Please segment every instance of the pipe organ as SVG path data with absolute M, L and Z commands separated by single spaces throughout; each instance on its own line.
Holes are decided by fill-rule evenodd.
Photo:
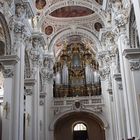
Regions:
M 55 76 L 54 85 L 54 96 L 57 97 L 64 97 L 85 96 L 100 95 L 101 93 L 101 89 L 100 80 L 98 72 L 98 64 L 96 61 L 94 53 L 90 51 L 88 47 L 83 44 L 77 43 L 72 43 L 72 44 L 65 46 L 61 52 L 54 67 Z

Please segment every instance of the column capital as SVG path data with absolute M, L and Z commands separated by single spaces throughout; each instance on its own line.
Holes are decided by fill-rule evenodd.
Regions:
M 2 68 L 4 78 L 10 78 L 14 76 L 14 66 L 12 65 L 8 66 L 4 66 L 3 70 Z
M 45 46 L 46 43 L 43 35 L 41 32 L 33 32 L 31 36 L 32 43 L 33 47 L 36 47 L 34 48 L 38 47 Z
M 136 48 L 131 48 L 133 49 L 125 49 L 123 53 L 124 56 L 128 59 L 130 64 L 130 68 L 132 71 L 136 71 L 140 70 L 140 49 Z
M 24 80 L 24 84 L 25 88 L 24 91 L 25 89 L 25 95 L 31 95 L 32 93 L 33 87 L 35 84 L 36 80 L 35 79 L 27 78 Z
M 0 56 L 0 61 L 2 68 L 3 74 L 5 78 L 9 78 L 13 76 L 14 74 L 14 67 L 15 65 L 19 60 L 18 56 L 14 55 L 11 55 L 7 56 Z
M 134 61 L 129 61 L 130 63 L 130 69 L 133 71 L 139 71 L 140 69 L 140 60 L 132 60 Z

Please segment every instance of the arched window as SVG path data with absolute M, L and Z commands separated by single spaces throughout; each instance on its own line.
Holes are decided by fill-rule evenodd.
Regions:
M 76 123 L 73 128 L 73 140 L 88 140 L 89 139 L 88 136 L 87 126 L 83 123 L 81 122 L 77 123 Z
M 79 123 L 74 126 L 74 131 L 87 131 L 87 129 L 86 125 L 82 123 Z

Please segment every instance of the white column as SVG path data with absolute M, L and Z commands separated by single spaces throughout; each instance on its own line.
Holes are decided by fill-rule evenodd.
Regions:
M 15 75 L 14 74 L 15 66 L 16 62 L 17 64 L 18 58 L 15 54 L 14 56 L 10 55 L 12 56 L 2 56 L 0 57 L 0 61 L 3 65 L 4 66 L 3 73 L 5 79 L 4 82 L 4 96 L 3 109 L 2 126 L 2 140 L 10 140 L 12 139 L 13 131 L 12 132 L 13 128 L 12 124 L 13 118 L 13 109 L 14 111 L 13 105 L 14 101 L 13 100 L 14 82 L 14 80 L 13 80 Z
M 37 66 L 38 67 L 34 67 L 35 74 L 35 78 L 36 82 L 34 86 L 33 93 L 33 111 L 32 109 L 33 113 L 33 140 L 39 140 L 39 105 L 40 91 L 40 84 L 39 71 L 39 67 Z
M 40 94 L 40 101 L 39 112 L 40 116 L 39 114 L 40 128 L 40 140 L 45 140 L 45 99 L 46 93 L 42 92 Z
M 42 55 L 41 48 L 43 46 L 42 44 L 44 43 L 42 37 L 42 35 L 38 32 L 37 34 L 36 32 L 32 34 L 32 44 L 33 46 L 30 51 L 30 57 L 32 61 L 33 69 L 33 74 L 35 77 L 35 81 L 36 81 L 34 86 L 33 93 L 33 102 L 32 106 L 33 122 L 33 129 L 32 133 L 33 137 L 33 140 L 40 140 L 40 124 L 39 117 L 40 113 L 39 115 L 40 98 L 40 67 L 42 66 L 41 55 Z
M 112 58 L 110 69 L 111 69 L 112 89 L 113 93 L 112 97 L 113 95 L 113 102 L 114 106 L 113 110 L 115 110 L 114 115 L 115 113 L 115 124 L 114 124 L 116 128 L 116 134 L 117 134 L 116 136 L 117 140 L 126 139 L 126 137 L 124 137 L 125 133 L 123 130 L 125 129 L 122 123 L 126 123 L 124 122 L 122 122 L 121 119 L 122 119 L 126 116 L 122 116 L 121 114 L 122 112 L 121 109 L 122 111 L 122 106 L 119 106 L 123 103 L 121 102 L 122 100 L 120 97 L 120 87 L 119 89 L 118 84 L 116 80 L 116 79 L 118 80 L 119 79 L 120 81 L 118 82 L 121 82 L 121 76 L 122 75 L 116 74 L 116 70 L 117 72 L 118 70 L 117 71 L 118 67 L 116 64 L 116 58 L 115 56 L 117 56 L 117 54 L 113 55 L 112 53 L 111 56 L 113 56 L 115 57 L 110 57 Z M 115 78 L 114 76 L 115 73 Z
M 106 128 L 106 135 L 105 133 L 106 137 L 106 140 L 113 140 L 115 138 L 114 133 L 114 129 L 112 121 L 112 112 L 113 114 L 111 107 L 111 100 L 112 100 L 107 90 L 109 89 L 107 89 L 108 83 L 108 81 L 101 81 L 102 93 L 103 98 L 104 100 L 105 108 L 103 109 L 103 113 L 109 124 L 109 126 L 110 127 Z
M 98 54 L 99 70 L 100 75 L 101 79 L 102 94 L 105 106 L 103 110 L 103 114 L 104 116 L 107 120 L 109 124 L 109 126 L 110 127 L 106 128 L 105 135 L 107 140 L 116 140 L 113 138 L 117 138 L 115 136 L 115 133 L 113 121 L 113 117 L 112 102 L 111 104 L 112 100 L 112 95 L 109 95 L 113 92 L 111 91 L 113 90 L 109 89 L 110 78 L 109 80 L 110 72 L 110 68 L 106 60 L 105 55 L 106 55 L 105 53 L 107 52 L 102 52 Z
M 25 90 L 25 97 L 26 95 L 25 104 L 25 140 L 33 140 L 33 134 L 32 136 L 33 132 L 33 123 L 34 125 L 33 119 L 34 115 L 32 110 L 33 108 L 33 90 L 35 83 L 35 79 L 30 77 L 31 78 L 25 78 L 24 82 Z
M 124 55 L 128 60 L 130 64 L 129 69 L 130 73 L 131 83 L 132 91 L 133 95 L 132 93 L 133 98 L 131 99 L 133 99 L 133 103 L 135 114 L 134 113 L 135 117 L 136 124 L 135 126 L 136 130 L 136 134 L 135 136 L 136 138 L 140 138 L 140 133 L 139 129 L 140 123 L 140 105 L 139 107 L 140 103 L 139 96 L 140 92 L 139 94 L 140 88 L 139 83 L 140 79 L 139 81 L 140 75 L 139 71 L 140 69 L 140 49 L 136 49 L 138 48 L 134 49 L 125 49 L 124 51 Z
M 126 136 L 127 136 L 126 131 L 126 125 L 125 121 L 126 122 L 125 118 L 126 116 L 125 117 L 124 107 L 124 103 L 123 94 L 121 82 L 121 76 L 120 74 L 116 74 L 115 73 L 113 82 L 114 90 L 115 101 L 117 108 L 116 112 L 117 110 L 118 121 L 115 123 L 118 123 L 119 127 L 118 130 L 119 128 L 119 139 L 127 139 Z
M 11 129 L 12 116 L 12 112 L 10 111 L 13 111 L 12 104 L 12 97 L 13 91 L 12 93 L 13 89 L 13 81 L 12 77 L 6 78 L 5 76 L 4 85 L 4 101 L 3 105 L 4 104 L 3 108 L 3 112 L 2 125 L 2 140 L 10 140 L 12 136 Z
M 26 95 L 25 110 L 26 108 L 25 117 L 25 140 L 33 140 L 32 134 L 33 126 L 33 122 L 32 117 L 33 119 L 32 108 L 32 101 L 33 103 L 32 95 Z
M 16 65 L 15 75 L 14 84 L 15 82 L 14 88 L 15 90 L 13 95 L 14 105 L 13 116 L 14 114 L 13 127 L 13 132 L 14 130 L 12 137 L 13 135 L 13 140 L 23 140 L 23 127 L 24 129 L 23 125 L 24 109 L 24 54 L 25 50 L 24 49 L 25 47 L 22 42 L 17 44 L 19 48 L 18 51 L 18 55 L 20 59 L 20 60 Z
M 127 133 L 129 139 L 130 138 L 135 137 L 137 134 L 138 133 L 137 130 L 136 110 L 134 106 L 134 99 L 132 86 L 129 85 L 132 85 L 132 80 L 130 76 L 130 73 L 128 61 L 126 59 L 123 55 L 124 48 L 125 49 L 129 47 L 128 42 L 128 41 L 127 37 L 125 33 L 121 33 L 123 34 L 120 34 L 118 41 L 118 45 L 119 51 L 120 61 L 121 69 L 122 79 L 124 95 L 125 110 L 126 114 Z
M 52 131 L 50 129 L 50 124 L 53 119 L 53 111 L 52 107 L 53 95 L 53 86 L 52 82 L 48 82 L 48 84 L 46 86 L 48 93 L 47 91 L 47 95 L 45 99 L 45 126 L 46 124 L 45 131 L 45 135 L 46 133 L 45 138 L 45 140 L 54 140 L 53 135 L 54 135 Z
M 50 123 L 52 122 L 54 114 L 53 111 L 52 107 L 53 95 L 53 65 L 54 63 L 53 56 L 49 55 L 45 55 L 44 63 L 45 63 L 43 70 L 42 68 L 42 72 L 44 79 L 44 90 L 47 94 L 45 98 L 45 140 L 54 140 L 53 133 L 50 129 Z

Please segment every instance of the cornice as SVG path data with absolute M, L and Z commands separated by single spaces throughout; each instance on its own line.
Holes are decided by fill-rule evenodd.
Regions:
M 140 59 L 140 49 L 138 48 L 132 48 L 130 49 L 126 49 L 123 51 L 123 55 L 129 60 L 134 59 Z
M 55 17 L 48 15 L 46 16 L 47 20 L 47 22 L 54 22 L 55 23 L 56 22 L 60 24 L 60 23 L 67 24 L 69 22 L 75 22 L 73 23 L 78 22 L 80 23 L 81 21 L 85 23 L 90 22 L 88 21 L 93 21 L 100 20 L 100 23 L 101 21 L 103 25 L 103 22 L 99 16 L 98 14 L 94 13 L 92 15 L 77 17 L 67 18 L 63 18 Z
M 2 63 L 4 65 L 14 65 L 19 61 L 19 57 L 16 55 L 7 55 L 5 56 L 0 56 L 0 63 Z
M 24 81 L 25 86 L 34 86 L 36 81 L 35 79 L 31 78 L 26 78 Z

